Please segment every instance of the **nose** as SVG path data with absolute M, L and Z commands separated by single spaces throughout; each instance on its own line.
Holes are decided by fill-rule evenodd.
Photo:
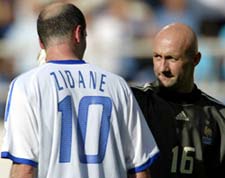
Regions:
M 164 58 L 162 58 L 160 65 L 160 70 L 163 71 L 169 71 L 169 64 L 168 60 L 167 60 Z

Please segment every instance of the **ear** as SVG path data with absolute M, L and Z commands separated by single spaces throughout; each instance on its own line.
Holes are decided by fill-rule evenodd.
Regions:
M 198 65 L 201 59 L 201 53 L 199 52 L 195 55 L 194 62 L 194 66 Z
M 45 49 L 44 45 L 40 38 L 39 39 L 39 44 L 41 48 L 41 49 Z
M 79 43 L 81 42 L 82 34 L 82 30 L 81 25 L 80 25 L 76 26 L 76 27 L 73 32 L 73 36 L 76 42 Z

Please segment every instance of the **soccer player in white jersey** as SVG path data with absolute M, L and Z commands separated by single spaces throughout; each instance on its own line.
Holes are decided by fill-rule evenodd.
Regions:
M 37 27 L 41 46 L 46 52 L 46 63 L 21 75 L 13 80 L 10 87 L 5 114 L 5 127 L 6 131 L 1 154 L 1 158 L 7 158 L 12 159 L 11 178 L 127 178 L 149 178 L 150 174 L 148 168 L 156 158 L 158 154 L 158 148 L 141 112 L 139 107 L 128 86 L 122 78 L 85 62 L 82 58 L 86 47 L 86 26 L 85 19 L 82 13 L 78 8 L 71 4 L 59 3 L 54 3 L 45 7 L 38 17 Z

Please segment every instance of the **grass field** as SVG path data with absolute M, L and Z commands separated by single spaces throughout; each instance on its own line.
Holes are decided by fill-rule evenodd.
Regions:
M 11 164 L 11 161 L 5 159 L 1 159 L 0 157 L 0 178 L 7 178 L 9 177 L 9 173 Z M 0 121 L 0 151 L 1 149 L 3 137 L 3 122 L 1 118 Z

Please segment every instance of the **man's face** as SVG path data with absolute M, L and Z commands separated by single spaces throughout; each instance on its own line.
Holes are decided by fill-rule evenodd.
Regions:
M 188 82 L 191 82 L 193 75 L 194 66 L 192 63 L 193 60 L 188 58 L 185 54 L 185 50 L 186 50 L 184 43 L 184 41 L 180 40 L 177 36 L 177 39 L 173 37 L 163 36 L 165 37 L 161 37 L 157 38 L 154 42 L 153 51 L 153 57 L 154 71 L 157 78 L 163 87 L 171 88 L 177 91 L 185 91 Z

